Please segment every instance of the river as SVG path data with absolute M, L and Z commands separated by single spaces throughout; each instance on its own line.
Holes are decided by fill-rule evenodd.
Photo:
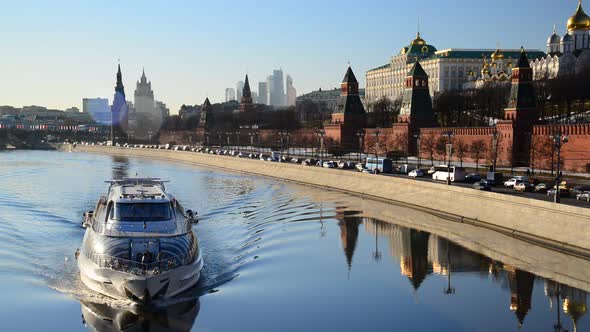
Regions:
M 113 329 L 195 331 L 423 331 L 442 330 L 465 331 L 552 331 L 559 325 L 565 330 L 590 331 L 590 320 L 587 316 L 588 269 L 567 273 L 587 264 L 576 259 L 545 252 L 530 259 L 522 258 L 522 252 L 535 252 L 536 248 L 478 232 L 478 236 L 462 235 L 461 225 L 447 225 L 436 216 L 393 205 L 376 205 L 356 197 L 258 177 L 160 161 L 78 153 L 42 151 L 0 152 L 0 319 L 1 331 L 107 331 Z M 93 208 L 98 196 L 106 191 L 105 179 L 136 175 L 160 177 L 170 181 L 167 187 L 186 207 L 197 210 L 201 221 L 196 227 L 206 264 L 198 285 L 180 296 L 145 310 L 125 301 L 106 298 L 87 289 L 80 281 L 73 252 L 80 246 L 85 229 L 80 226 L 82 213 Z M 554 281 L 546 276 L 554 276 L 561 281 Z

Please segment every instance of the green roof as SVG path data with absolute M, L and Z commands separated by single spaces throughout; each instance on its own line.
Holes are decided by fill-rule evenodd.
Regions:
M 477 59 L 490 58 L 492 54 L 496 50 L 473 50 L 450 49 L 446 50 L 442 50 L 435 53 L 434 58 L 448 58 L 471 59 Z M 513 59 L 518 60 L 520 57 L 521 50 L 500 50 L 503 55 L 505 59 Z M 530 50 L 525 50 L 529 58 L 541 58 L 546 56 L 545 52 L 540 51 Z

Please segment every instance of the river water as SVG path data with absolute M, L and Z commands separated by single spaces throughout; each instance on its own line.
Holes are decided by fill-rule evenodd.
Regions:
M 33 151 L 0 152 L 0 331 L 107 331 L 112 329 L 202 331 L 421 331 L 443 330 L 464 331 L 553 331 L 561 326 L 565 330 L 590 331 L 590 320 L 587 316 L 586 269 L 574 276 L 561 266 L 552 270 L 551 253 L 539 255 L 529 261 L 520 256 L 534 248 L 513 252 L 505 247 L 528 248 L 525 244 L 490 240 L 460 235 L 459 225 L 446 225 L 435 216 L 397 206 L 375 207 L 359 198 L 258 177 L 159 161 L 77 153 Z M 82 212 L 92 209 L 98 196 L 106 190 L 105 180 L 118 176 L 158 176 L 171 181 L 167 187 L 185 206 L 199 211 L 201 221 L 196 227 L 204 255 L 205 267 L 198 286 L 175 299 L 144 309 L 125 301 L 106 298 L 87 289 L 80 281 L 73 253 L 80 245 L 84 232 L 81 223 Z M 573 270 L 580 260 L 559 257 L 555 260 Z M 537 275 L 534 271 L 570 280 L 570 285 Z M 449 241 L 439 234 L 446 234 L 457 241 Z

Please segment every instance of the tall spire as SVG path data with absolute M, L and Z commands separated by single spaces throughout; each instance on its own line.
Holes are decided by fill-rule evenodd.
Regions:
M 115 91 L 118 93 L 124 94 L 123 95 L 123 96 L 125 95 L 124 88 L 122 81 L 122 75 L 120 63 L 118 65 L 118 69 L 116 77 L 117 78 L 116 83 Z
M 244 86 L 242 96 L 244 97 L 251 98 L 251 91 L 249 81 L 248 74 L 246 74 Z

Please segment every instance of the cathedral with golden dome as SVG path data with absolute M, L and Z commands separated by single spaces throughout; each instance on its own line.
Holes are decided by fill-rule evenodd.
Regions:
M 560 76 L 567 76 L 581 73 L 590 69 L 590 18 L 585 12 L 582 5 L 582 1 L 578 0 L 578 5 L 574 14 L 567 20 L 566 27 L 566 31 L 562 38 L 559 35 L 555 26 L 552 34 L 547 41 L 547 56 L 538 58 L 531 62 L 535 80 L 551 79 Z

